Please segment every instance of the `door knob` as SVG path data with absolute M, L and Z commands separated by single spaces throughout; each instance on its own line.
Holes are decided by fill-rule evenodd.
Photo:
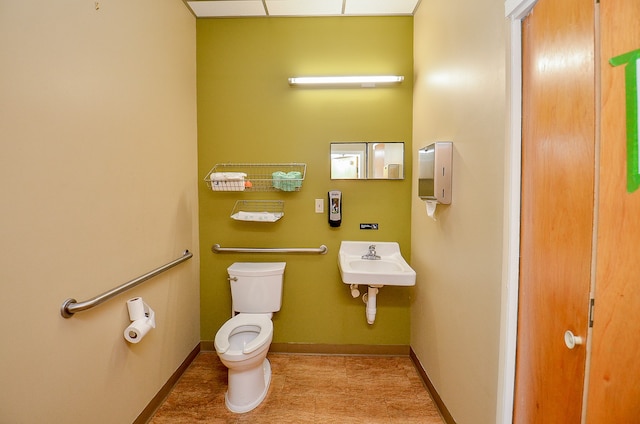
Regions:
M 569 330 L 567 330 L 564 335 L 564 340 L 566 345 L 569 349 L 573 349 L 576 345 L 579 345 L 583 344 L 583 339 L 582 337 L 576 336 Z

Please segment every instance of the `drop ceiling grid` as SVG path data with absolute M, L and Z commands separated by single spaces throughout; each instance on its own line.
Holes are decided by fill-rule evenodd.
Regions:
M 348 15 L 373 16 L 413 15 L 420 0 L 195 0 L 186 2 L 197 17 L 234 17 L 257 16 L 331 16 Z

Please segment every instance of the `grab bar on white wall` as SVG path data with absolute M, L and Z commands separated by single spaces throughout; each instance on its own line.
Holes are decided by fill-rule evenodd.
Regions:
M 181 257 L 172 261 L 137 278 L 121 285 L 84 302 L 78 302 L 74 299 L 70 298 L 64 301 L 61 307 L 61 315 L 65 318 L 70 318 L 74 313 L 84 311 L 92 308 L 114 297 L 171 268 L 191 258 L 194 255 L 186 249 Z
M 235 253 L 298 253 L 321 254 L 326 254 L 328 250 L 327 246 L 322 245 L 318 248 L 248 248 L 230 247 L 224 248 L 217 244 L 212 245 L 212 251 L 215 253 L 222 253 L 226 252 Z

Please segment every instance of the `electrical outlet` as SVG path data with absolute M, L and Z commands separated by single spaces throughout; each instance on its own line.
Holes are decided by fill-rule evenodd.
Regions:
M 324 211 L 324 199 L 315 199 L 315 212 L 318 213 L 323 213 Z

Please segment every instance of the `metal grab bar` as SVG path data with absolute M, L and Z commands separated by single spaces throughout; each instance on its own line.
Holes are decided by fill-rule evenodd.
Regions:
M 232 247 L 224 248 L 217 244 L 212 245 L 212 251 L 215 253 L 234 252 L 235 253 L 301 253 L 322 254 L 326 254 L 328 250 L 327 246 L 322 245 L 318 248 L 242 248 Z
M 61 307 L 61 315 L 65 318 L 70 318 L 74 313 L 84 311 L 92 308 L 118 295 L 167 270 L 191 258 L 194 255 L 186 249 L 181 257 L 170 262 L 135 279 L 121 285 L 113 289 L 86 301 L 77 303 L 76 299 L 70 298 L 64 301 Z

